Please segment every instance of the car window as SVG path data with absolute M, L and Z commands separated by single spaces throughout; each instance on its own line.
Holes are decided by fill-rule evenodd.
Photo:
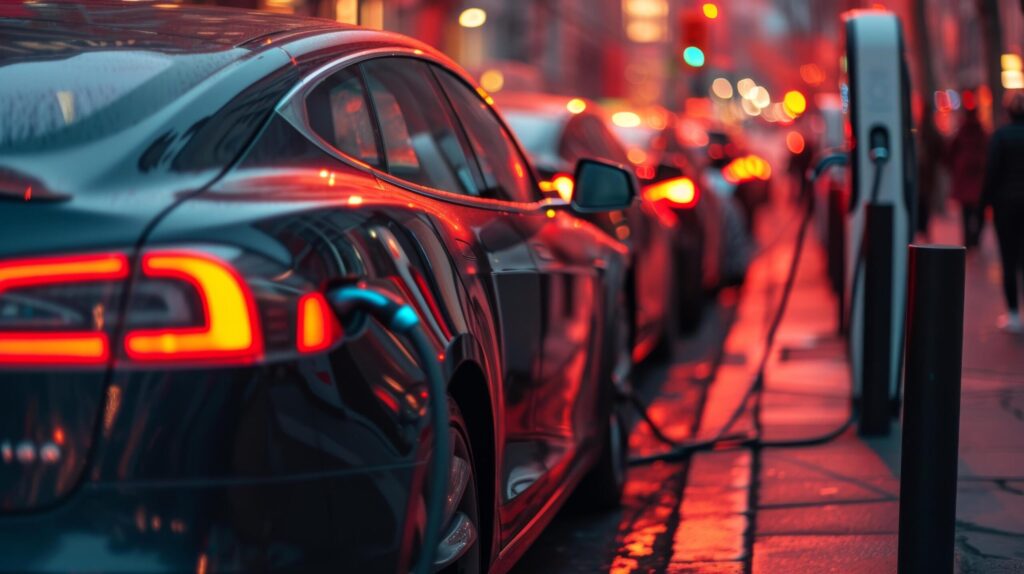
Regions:
M 341 152 L 375 166 L 380 166 L 380 152 L 362 81 L 356 68 L 347 68 L 334 74 L 320 84 L 307 97 L 306 106 L 309 123 L 314 131 Z
M 529 166 L 505 129 L 498 120 L 493 111 L 472 89 L 449 72 L 441 68 L 434 67 L 439 79 L 467 134 L 479 164 L 482 177 L 483 194 L 490 198 L 521 202 L 531 202 L 539 199 L 533 180 L 529 172 Z
M 380 127 L 387 168 L 392 175 L 414 183 L 456 193 L 480 195 L 468 149 L 425 63 L 407 58 L 381 58 L 361 64 Z

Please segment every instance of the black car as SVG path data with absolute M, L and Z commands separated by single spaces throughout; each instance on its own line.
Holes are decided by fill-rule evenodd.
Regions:
M 0 7 L 0 389 L 0 571 L 267 571 L 409 572 L 426 555 L 439 571 L 507 571 L 584 478 L 595 502 L 612 505 L 622 492 L 626 444 L 613 387 L 630 383 L 626 248 L 575 213 L 625 208 L 636 189 L 632 174 L 622 166 L 584 161 L 577 166 L 574 203 L 545 199 L 516 141 L 466 74 L 436 50 L 402 36 L 316 20 L 175 5 L 27 4 Z M 452 456 L 443 481 L 429 480 L 437 436 L 448 436 Z M 382 315 L 354 310 L 349 296 L 405 312 Z M 442 542 L 423 551 L 424 524 L 442 522 Z M 428 392 L 436 370 L 448 389 L 445 397 Z M 429 424 L 429 414 L 446 412 L 447 430 Z M 444 514 L 427 515 L 432 500 L 441 500 Z M 428 498 L 440 481 L 444 500 Z M 412 328 L 424 346 L 410 343 Z

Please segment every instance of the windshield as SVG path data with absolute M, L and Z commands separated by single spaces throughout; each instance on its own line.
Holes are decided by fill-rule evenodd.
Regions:
M 66 58 L 40 61 L 16 61 L 0 67 L 0 150 L 17 151 L 60 147 L 94 141 L 138 123 L 185 93 L 200 82 L 239 57 L 245 50 L 236 49 L 200 54 L 171 54 L 141 50 L 110 50 L 79 53 Z

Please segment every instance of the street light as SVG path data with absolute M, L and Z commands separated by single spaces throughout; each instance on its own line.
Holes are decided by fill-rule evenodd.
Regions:
M 459 16 L 459 25 L 465 28 L 477 28 L 481 26 L 486 22 L 487 16 L 486 12 L 483 9 L 474 7 L 465 9 Z

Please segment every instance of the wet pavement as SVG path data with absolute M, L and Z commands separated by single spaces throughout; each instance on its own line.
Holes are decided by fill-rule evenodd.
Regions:
M 896 424 L 890 437 L 864 440 L 851 428 L 826 444 L 797 448 L 745 448 L 698 453 L 684 463 L 662 463 L 631 469 L 623 511 L 600 515 L 585 512 L 585 501 L 576 500 L 563 510 L 514 572 L 596 572 L 757 573 L 827 572 L 876 574 L 896 571 L 900 432 Z M 1024 336 L 1007 335 L 994 327 L 1002 306 L 996 250 L 989 228 L 980 251 L 968 257 L 956 547 L 958 573 L 1024 572 L 1024 351 Z M 672 365 L 647 366 L 637 379 L 653 415 L 674 439 L 714 436 L 742 400 L 760 355 L 761 345 L 787 269 L 797 222 L 792 209 L 780 204 L 761 215 L 758 240 L 767 247 L 755 261 L 739 297 L 728 291 L 699 333 L 680 344 Z M 812 438 L 840 429 L 849 417 L 849 375 L 844 343 L 836 335 L 835 301 L 825 279 L 825 255 L 818 241 L 810 240 L 798 274 L 795 289 L 768 366 L 757 426 L 748 407 L 733 431 L 761 434 L 768 441 Z M 958 213 L 933 218 L 932 240 L 941 243 L 958 243 Z M 630 445 L 640 454 L 662 449 L 643 423 L 635 425 Z

